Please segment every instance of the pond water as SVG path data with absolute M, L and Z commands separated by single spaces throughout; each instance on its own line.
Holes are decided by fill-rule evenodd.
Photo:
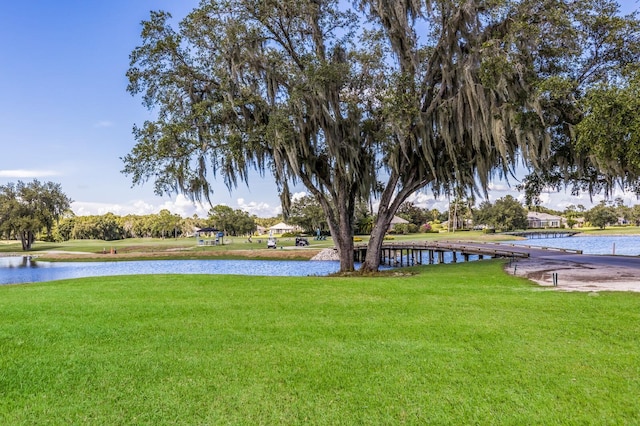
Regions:
M 0 257 L 0 285 L 7 284 L 50 281 L 64 279 L 103 276 L 141 274 L 225 274 L 275 276 L 326 276 L 339 270 L 339 261 L 283 261 L 271 260 L 267 261 L 251 260 L 163 260 L 141 261 L 91 262 L 42 262 L 26 257 L 16 257 Z M 586 254 L 612 254 L 615 243 L 615 255 L 640 255 L 640 236 L 577 237 L 539 239 L 513 241 L 514 244 L 554 247 L 581 250 Z M 445 263 L 452 262 L 452 254 L 447 252 L 444 258 Z M 478 256 L 472 256 L 470 260 L 476 260 Z
M 582 250 L 584 254 L 594 254 L 609 255 L 613 254 L 620 255 L 640 255 L 640 236 L 635 235 L 631 236 L 577 236 L 562 238 L 545 238 L 515 241 L 512 243 L 517 244 L 560 248 Z
M 138 274 L 229 274 L 279 276 L 320 276 L 330 274 L 339 271 L 339 261 L 283 261 L 271 260 L 267 261 L 251 260 L 164 260 L 142 261 L 86 262 L 43 262 L 19 256 L 17 257 L 0 257 L 0 284 L 7 284 L 50 281 L 54 280 L 87 277 Z

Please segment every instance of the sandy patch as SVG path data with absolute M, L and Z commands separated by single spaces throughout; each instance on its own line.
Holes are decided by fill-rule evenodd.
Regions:
M 587 292 L 602 291 L 627 291 L 640 292 L 640 278 L 638 269 L 615 266 L 597 265 L 567 261 L 530 258 L 505 265 L 505 271 L 516 276 L 524 277 L 542 286 L 564 291 L 583 291 Z M 553 286 L 553 273 L 557 273 L 557 286 Z

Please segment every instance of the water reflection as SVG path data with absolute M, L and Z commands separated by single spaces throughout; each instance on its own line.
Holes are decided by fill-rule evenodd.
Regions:
M 0 258 L 0 268 L 35 268 L 39 267 L 38 262 L 31 256 L 18 256 L 14 257 L 8 257 Z
M 629 255 L 633 256 L 640 255 L 640 236 L 633 235 L 627 236 L 577 236 L 562 238 L 535 239 L 518 241 L 512 243 L 517 244 L 560 248 L 582 250 L 584 254 L 619 255 Z
M 271 260 L 267 261 L 251 260 L 162 260 L 140 261 L 92 262 L 51 262 L 37 261 L 33 258 L 25 257 L 0 257 L 0 284 L 8 284 L 49 281 L 63 279 L 102 276 L 140 274 L 223 274 L 277 276 L 320 276 L 327 275 L 339 271 L 339 262 L 329 261 L 285 261 Z

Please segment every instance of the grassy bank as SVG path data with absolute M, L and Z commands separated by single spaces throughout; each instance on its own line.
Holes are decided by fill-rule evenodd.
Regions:
M 562 293 L 540 289 L 523 280 L 503 274 L 499 261 L 425 267 L 415 276 L 368 278 L 301 278 L 222 276 L 141 276 L 98 278 L 0 287 L 0 424 L 427 424 L 559 424 L 630 424 L 640 422 L 637 396 L 640 392 L 640 296 L 626 293 Z

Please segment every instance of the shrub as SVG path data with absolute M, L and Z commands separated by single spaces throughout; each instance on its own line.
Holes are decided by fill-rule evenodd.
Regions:
M 420 232 L 423 233 L 439 233 L 439 228 L 437 229 L 433 227 L 432 226 L 430 223 L 424 223 L 420 228 Z

